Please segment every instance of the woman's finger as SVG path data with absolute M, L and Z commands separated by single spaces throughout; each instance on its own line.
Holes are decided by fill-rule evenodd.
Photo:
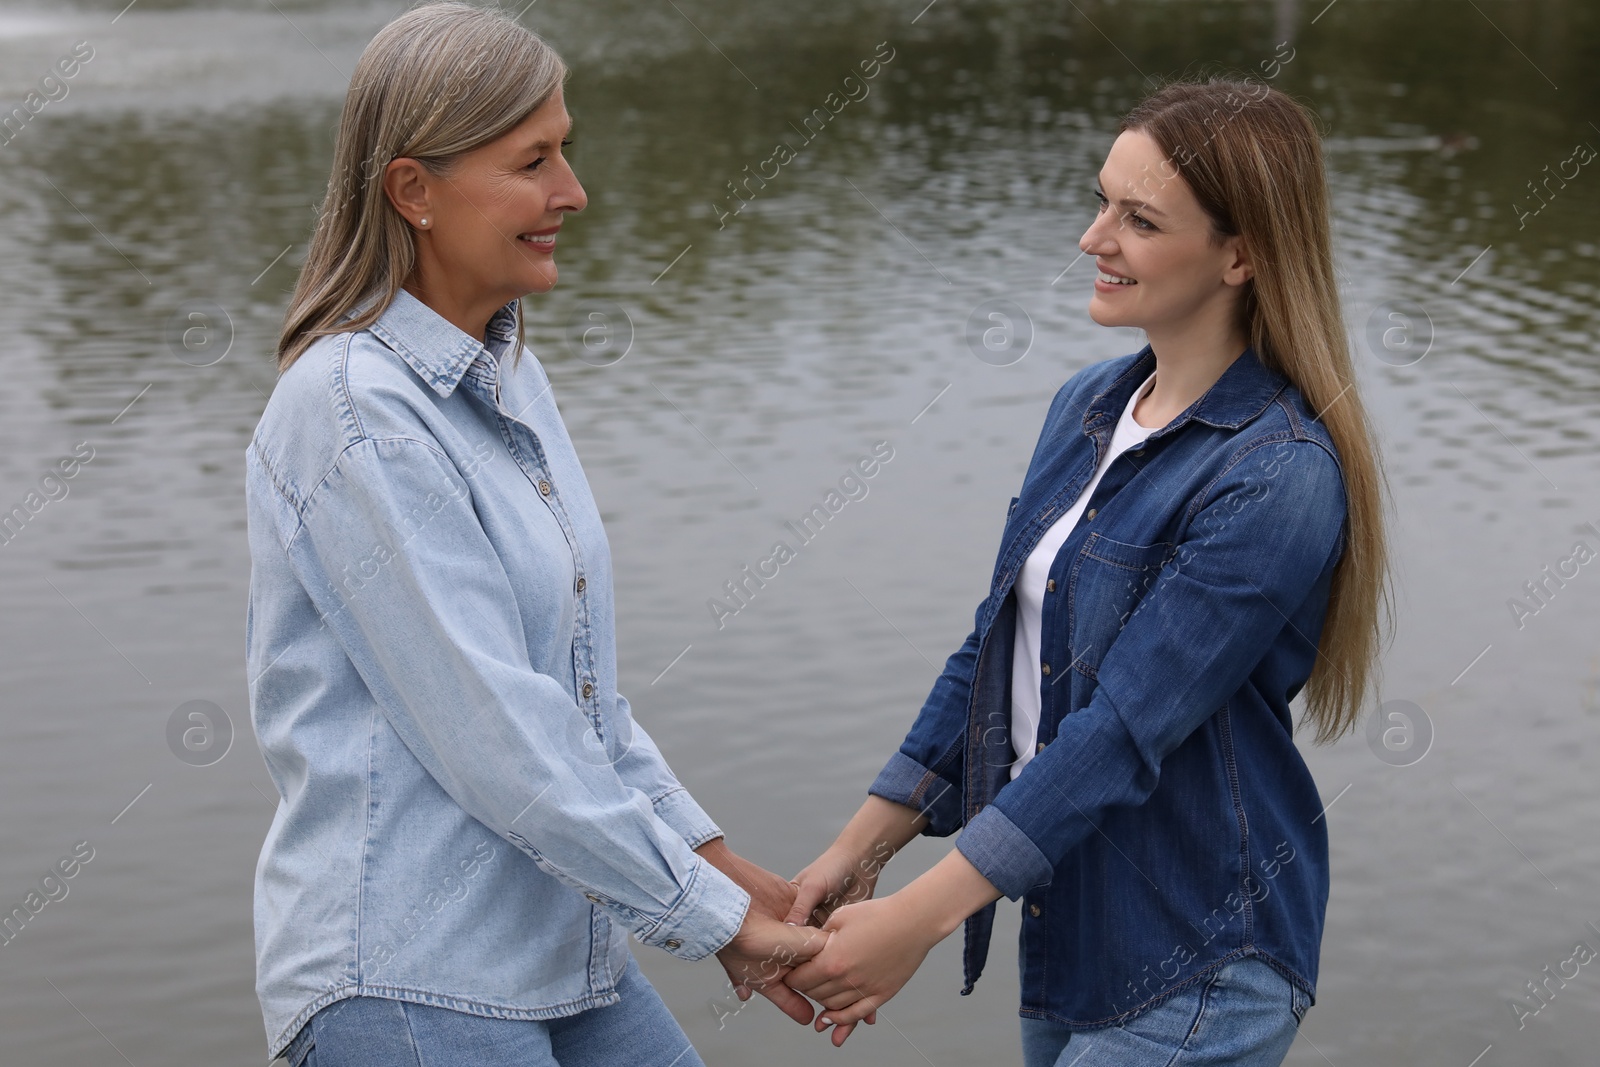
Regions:
M 825 897 L 827 889 L 824 879 L 807 877 L 803 872 L 796 881 L 789 883 L 797 887 L 797 894 L 784 922 L 794 925 L 806 925 L 817 906 Z
M 854 1003 L 837 1009 L 831 1008 L 819 1015 L 817 1022 L 821 1025 L 832 1025 L 836 1027 L 855 1024 L 863 1020 L 868 1014 L 874 1014 L 878 1005 L 877 999 L 869 996 L 861 998 Z M 836 1045 L 842 1043 L 842 1039 L 834 1041 Z
M 821 1004 L 826 1009 L 847 1006 L 854 1003 L 863 996 L 862 991 L 852 983 L 840 980 L 828 983 L 814 990 L 808 991 L 805 995 Z

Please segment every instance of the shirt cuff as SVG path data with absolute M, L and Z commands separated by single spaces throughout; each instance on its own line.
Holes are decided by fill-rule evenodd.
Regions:
M 868 789 L 868 793 L 915 809 L 930 820 L 923 833 L 929 836 L 942 837 L 955 833 L 961 824 L 960 789 L 900 751 L 896 751 Z
M 989 805 L 970 821 L 956 842 L 956 847 L 987 879 L 1009 899 L 1016 900 L 1030 889 L 1049 884 L 1053 878 L 1053 868 L 1043 852 L 999 808 Z
M 679 787 L 652 801 L 655 814 L 685 841 L 691 849 L 697 849 L 707 842 L 723 836 L 723 832 L 693 798 L 687 789 Z
M 697 960 L 712 955 L 730 942 L 743 924 L 751 899 L 747 892 L 701 857 L 697 856 L 687 885 L 678 899 L 654 927 L 637 936 L 641 943 L 660 947 L 683 960 Z

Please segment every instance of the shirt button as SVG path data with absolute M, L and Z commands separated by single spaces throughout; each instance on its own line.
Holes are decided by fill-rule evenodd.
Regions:
M 598 904 L 601 902 L 599 897 L 591 893 L 586 893 L 585 895 L 586 899 L 593 903 Z
M 1047 592 L 1054 592 L 1056 589 L 1056 583 L 1054 579 L 1048 579 L 1046 585 Z
M 591 683 L 585 682 L 582 687 L 582 696 L 587 699 L 593 695 L 594 689 L 593 685 Z
M 1132 453 L 1135 456 L 1141 456 L 1145 453 L 1145 449 L 1141 448 L 1136 450 Z
M 1095 517 L 1097 513 L 1097 509 L 1089 509 L 1086 515 L 1086 518 L 1091 520 Z
M 1047 663 L 1041 663 L 1041 673 L 1046 676 L 1051 675 L 1051 666 Z
M 1036 748 L 1036 754 L 1041 753 L 1045 750 L 1046 744 L 1043 742 L 1038 742 Z
M 1029 912 L 1032 917 L 1037 918 L 1041 916 L 1041 908 L 1036 904 L 1029 904 Z
M 662 944 L 669 950 L 681 948 L 682 942 L 677 939 L 668 939 Z
M 577 592 L 582 593 L 586 588 L 586 579 L 581 576 L 577 578 L 576 587 Z
M 551 487 L 549 481 L 542 480 L 537 484 L 541 495 L 548 497 L 551 491 Z

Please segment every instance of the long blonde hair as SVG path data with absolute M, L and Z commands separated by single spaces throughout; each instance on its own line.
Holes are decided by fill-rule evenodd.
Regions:
M 412 8 L 382 28 L 361 54 L 345 99 L 338 127 L 332 173 L 309 249 L 286 314 L 277 349 L 278 371 L 286 370 L 318 336 L 363 329 L 379 318 L 415 266 L 415 238 L 409 223 L 390 205 L 382 184 L 386 165 L 397 157 L 412 157 L 435 175 L 447 177 L 461 156 L 507 133 L 548 100 L 564 82 L 568 67 L 545 41 L 502 13 L 455 2 L 432 2 Z M 523 328 L 519 305 L 516 356 L 522 351 Z
M 1137 130 L 1151 136 L 1211 217 L 1213 242 L 1241 235 L 1255 269 L 1240 301 L 1241 328 L 1264 364 L 1287 376 L 1328 431 L 1340 456 L 1348 505 L 1347 547 L 1333 574 L 1330 601 L 1313 671 L 1306 686 L 1306 719 L 1315 725 L 1317 743 L 1334 741 L 1358 723 L 1369 686 L 1374 688 L 1383 635 L 1378 606 L 1392 629 L 1393 597 L 1389 584 L 1383 501 L 1387 486 L 1366 412 L 1357 389 L 1336 281 L 1331 242 L 1330 205 L 1319 133 L 1311 112 L 1288 95 L 1263 83 L 1214 78 L 1168 83 L 1135 107 L 1122 121 L 1120 131 Z

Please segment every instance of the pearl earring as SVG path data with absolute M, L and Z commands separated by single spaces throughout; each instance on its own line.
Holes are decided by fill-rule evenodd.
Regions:
M 427 218 L 420 218 L 420 226 L 427 227 Z

